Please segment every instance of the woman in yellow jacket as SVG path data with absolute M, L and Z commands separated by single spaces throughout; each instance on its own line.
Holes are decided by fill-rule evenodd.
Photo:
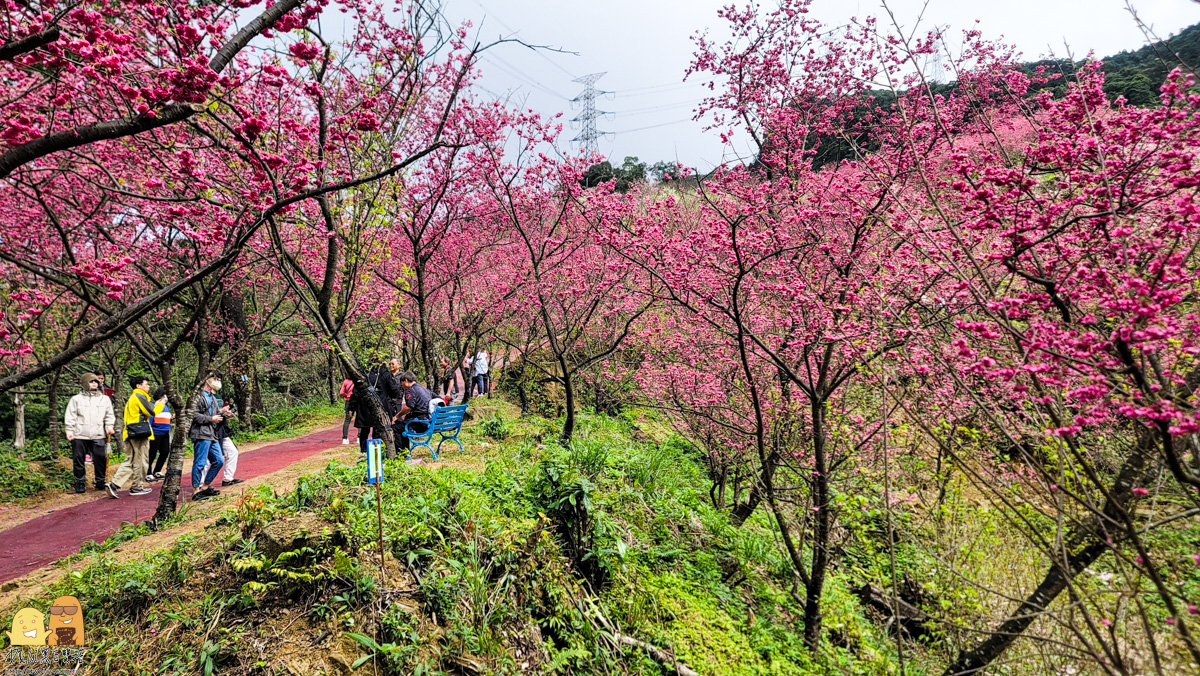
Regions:
M 150 432 L 148 437 L 129 438 L 129 425 L 144 422 L 149 423 L 153 417 L 153 406 L 148 395 L 150 388 L 149 380 L 143 376 L 132 376 L 129 382 L 133 391 L 124 408 L 123 420 L 124 424 L 123 437 L 126 441 L 128 451 L 125 459 L 118 468 L 112 480 L 106 487 L 110 497 L 115 499 L 119 497 L 117 492 L 126 482 L 130 482 L 129 496 L 138 496 L 152 493 L 152 490 L 144 485 L 147 468 L 150 443 L 154 438 L 152 426 L 147 425 Z

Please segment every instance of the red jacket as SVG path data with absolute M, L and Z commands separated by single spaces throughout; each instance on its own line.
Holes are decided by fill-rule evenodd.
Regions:
M 348 400 L 352 395 L 354 387 L 353 381 L 349 379 L 345 379 L 342 384 L 339 393 L 341 397 Z

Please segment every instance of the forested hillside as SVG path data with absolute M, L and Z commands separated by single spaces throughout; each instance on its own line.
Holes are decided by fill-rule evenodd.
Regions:
M 1169 38 L 1130 52 L 1124 51 L 1102 59 L 1106 76 L 1105 91 L 1111 96 L 1122 96 L 1135 105 L 1153 105 L 1159 102 L 1158 87 L 1173 68 L 1178 67 L 1194 74 L 1200 66 L 1200 24 L 1192 26 Z

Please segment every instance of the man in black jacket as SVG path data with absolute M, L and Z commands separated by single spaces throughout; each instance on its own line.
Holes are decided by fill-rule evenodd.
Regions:
M 431 418 L 430 405 L 432 394 L 428 389 L 418 383 L 414 373 L 406 371 L 397 376 L 403 391 L 400 410 L 396 412 L 395 416 L 398 420 L 396 427 L 400 441 L 398 442 L 402 448 L 408 449 L 410 445 L 409 437 L 404 437 L 402 433 L 408 423 L 412 422 L 411 431 L 417 435 L 428 430 L 428 422 Z
M 386 365 L 379 363 L 364 375 L 367 385 L 366 391 L 356 385 L 349 401 L 349 406 L 356 411 L 354 425 L 358 430 L 358 439 L 361 452 L 365 455 L 368 438 L 379 438 L 383 428 L 377 428 L 375 417 L 370 410 L 367 397 L 374 397 L 383 409 L 386 418 L 382 423 L 389 426 L 396 413 L 390 402 L 401 399 L 402 393 Z

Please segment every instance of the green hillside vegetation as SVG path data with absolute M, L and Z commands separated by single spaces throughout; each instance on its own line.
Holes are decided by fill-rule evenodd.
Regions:
M 1178 66 L 1193 74 L 1200 65 L 1200 24 L 1196 24 L 1165 40 L 1141 48 L 1132 52 L 1122 52 L 1102 59 L 1106 75 L 1105 90 L 1111 97 L 1122 96 L 1132 104 L 1142 106 L 1158 104 L 1158 88 L 1172 70 Z
M 891 568 L 885 514 L 873 507 L 882 489 L 880 474 L 865 464 L 837 494 L 842 526 L 825 600 L 827 637 L 816 657 L 801 642 L 802 596 L 764 509 L 739 528 L 731 525 L 728 510 L 714 507 L 702 456 L 649 412 L 583 413 L 578 438 L 568 449 L 553 442 L 558 425 L 537 415 L 519 419 L 516 407 L 503 401 L 475 401 L 476 421 L 463 430 L 467 450 L 432 468 L 392 463 L 381 495 L 386 560 L 381 573 L 375 490 L 363 484 L 363 467 L 332 463 L 321 473 L 301 479 L 295 492 L 275 495 L 265 486 L 247 494 L 202 535 L 181 537 L 172 548 L 123 564 L 105 558 L 68 576 L 39 600 L 72 593 L 85 603 L 94 673 L 223 674 L 474 674 L 673 673 L 666 660 L 708 675 L 897 674 L 892 609 L 900 602 L 908 673 L 930 673 L 975 632 L 970 618 L 990 615 L 995 599 L 986 588 L 1036 578 L 1040 554 L 1004 534 L 1002 517 L 969 491 L 966 480 L 940 472 L 932 483 L 930 460 L 913 452 L 892 480 L 919 499 L 899 502 L 894 513 L 896 571 Z M 1161 530 L 1156 537 L 1179 543 L 1166 565 L 1190 566 L 1187 547 L 1200 533 L 1182 522 L 1179 531 Z M 1082 595 L 1103 590 L 1107 566 L 1079 584 Z M 1200 590 L 1200 574 L 1193 576 L 1187 594 Z M 976 573 L 971 583 L 955 573 L 963 568 Z M 139 534 L 131 527 L 113 539 Z M 898 584 L 899 601 L 886 591 Z

